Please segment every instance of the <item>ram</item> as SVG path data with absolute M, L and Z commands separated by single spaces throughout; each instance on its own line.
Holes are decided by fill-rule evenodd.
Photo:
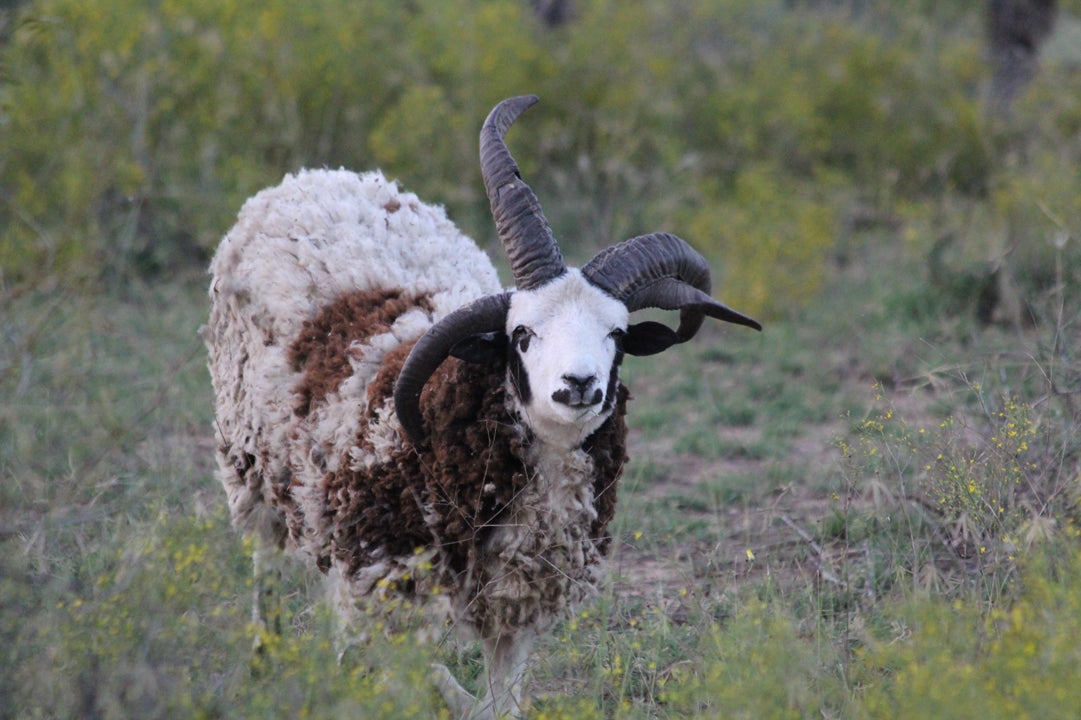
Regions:
M 422 203 L 377 173 L 305 170 L 248 200 L 212 261 L 211 315 L 204 333 L 215 395 L 219 472 L 236 526 L 259 537 L 256 566 L 266 551 L 282 547 L 306 558 L 329 576 L 343 616 L 348 620 L 374 596 L 432 603 L 482 646 L 486 665 L 484 691 L 475 699 L 440 665 L 436 683 L 458 717 L 518 715 L 526 663 L 534 640 L 596 591 L 611 540 L 607 528 L 615 509 L 618 480 L 627 459 L 625 414 L 628 395 L 618 376 L 624 354 L 649 355 L 693 338 L 707 316 L 759 329 L 758 322 L 711 299 L 709 269 L 701 255 L 675 236 L 656 232 L 605 249 L 580 269 L 568 268 L 532 190 L 524 183 L 503 139 L 510 124 L 537 99 L 527 95 L 499 103 L 483 124 L 480 140 L 482 174 L 500 239 L 509 257 L 516 288 L 503 290 L 489 258 L 451 224 L 442 210 Z M 629 324 L 630 313 L 648 307 L 680 312 L 675 330 L 655 321 Z

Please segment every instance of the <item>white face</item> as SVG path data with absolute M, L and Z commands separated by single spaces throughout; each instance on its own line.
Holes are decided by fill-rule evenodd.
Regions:
M 567 447 L 577 447 L 611 415 L 622 352 L 618 349 L 618 338 L 627 328 L 628 312 L 625 306 L 585 280 L 577 269 L 569 269 L 567 274 L 536 290 L 515 292 L 512 296 L 506 327 L 510 343 L 507 385 L 521 402 L 523 418 L 540 440 Z

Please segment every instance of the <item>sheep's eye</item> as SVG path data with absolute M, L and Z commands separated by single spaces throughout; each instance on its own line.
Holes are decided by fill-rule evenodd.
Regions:
M 527 351 L 530 341 L 534 334 L 530 329 L 523 326 L 517 326 L 512 333 L 512 343 L 522 352 Z
M 615 328 L 609 333 L 608 337 L 612 339 L 618 348 L 622 347 L 622 342 L 626 334 L 625 330 L 621 328 Z

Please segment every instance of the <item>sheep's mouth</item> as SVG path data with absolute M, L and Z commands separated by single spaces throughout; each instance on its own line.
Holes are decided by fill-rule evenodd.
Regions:
M 599 388 L 589 392 L 583 393 L 568 389 L 561 389 L 554 392 L 551 397 L 553 401 L 559 404 L 564 405 L 574 410 L 588 410 L 600 405 L 603 400 L 603 391 Z
M 583 425 L 602 416 L 602 405 L 591 405 L 579 409 L 579 411 L 575 418 L 575 424 Z

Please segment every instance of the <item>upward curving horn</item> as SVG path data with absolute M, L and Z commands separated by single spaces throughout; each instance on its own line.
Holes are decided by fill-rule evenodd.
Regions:
M 562 255 L 533 190 L 521 178 L 519 170 L 503 139 L 508 128 L 527 109 L 539 101 L 535 95 L 527 95 L 504 100 L 493 109 L 483 124 L 480 134 L 480 156 L 482 176 L 499 237 L 509 258 L 517 289 L 533 290 L 566 273 L 566 268 Z
M 521 179 L 519 170 L 503 139 L 510 125 L 527 109 L 539 100 L 533 95 L 507 99 L 497 105 L 485 120 L 480 133 L 480 158 L 482 175 L 499 236 L 510 260 L 517 289 L 533 290 L 566 273 L 566 268 L 561 253 L 534 193 Z M 505 331 L 506 318 L 510 304 L 510 293 L 503 293 L 480 299 L 450 314 L 434 325 L 417 341 L 406 360 L 395 384 L 394 399 L 396 413 L 403 428 L 415 446 L 424 444 L 425 435 L 420 407 L 420 396 L 426 382 L 460 342 L 472 336 Z
M 406 360 L 395 383 L 394 392 L 395 411 L 402 426 L 416 447 L 422 445 L 425 437 L 420 409 L 420 398 L 424 385 L 440 365 L 450 354 L 456 344 L 470 336 L 491 332 L 504 332 L 507 314 L 510 306 L 510 293 L 503 293 L 482 298 L 449 314 L 433 326 L 417 341 Z
M 706 316 L 760 330 L 762 326 L 759 322 L 714 300 L 710 295 L 711 285 L 709 268 L 705 259 L 682 239 L 668 233 L 655 233 L 631 239 L 601 251 L 581 269 L 582 274 L 592 283 L 623 302 L 631 312 L 650 307 L 668 310 L 680 310 L 680 323 L 672 342 L 686 342 L 696 334 Z

